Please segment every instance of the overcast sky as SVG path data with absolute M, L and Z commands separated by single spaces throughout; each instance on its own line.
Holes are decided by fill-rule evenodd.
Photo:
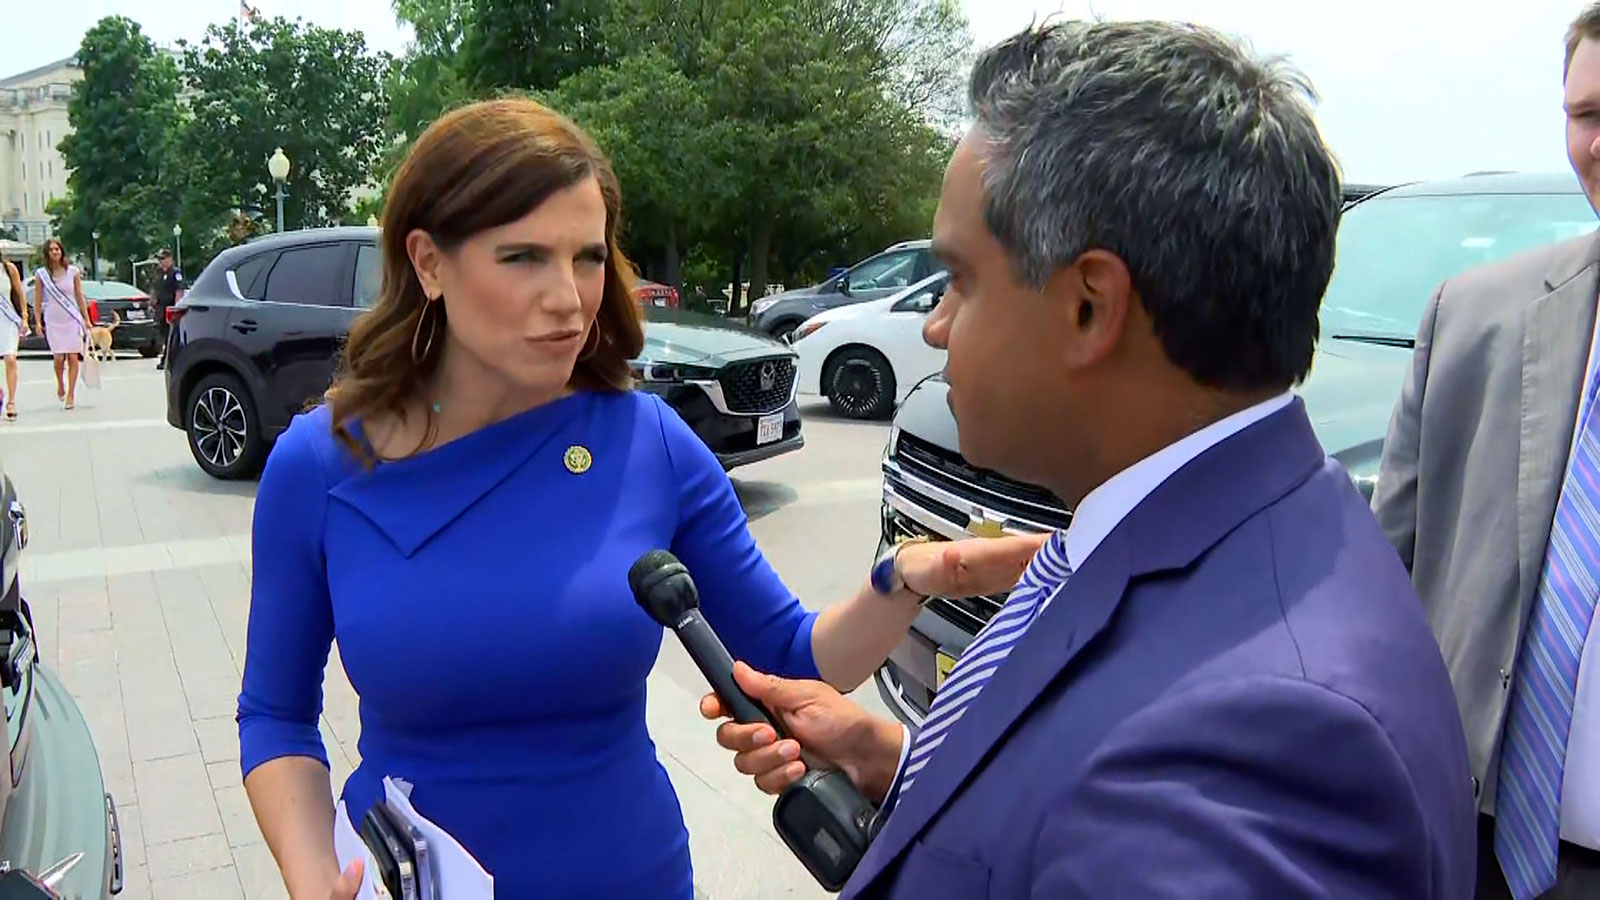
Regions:
M 1177 18 L 1211 25 L 1247 38 L 1260 53 L 1284 54 L 1309 75 L 1322 97 L 1318 110 L 1321 126 L 1351 181 L 1393 181 L 1454 175 L 1482 169 L 1564 170 L 1560 81 L 1563 33 L 1584 0 L 1520 0 L 1467 4 L 1452 0 L 1347 0 L 1342 4 L 1289 0 L 964 0 L 978 45 L 987 45 L 1052 12 L 1110 18 Z M 117 13 L 136 19 L 159 42 L 200 36 L 206 22 L 225 20 L 236 14 L 238 0 L 51 0 L 31 7 L 46 18 L 12 31 L 0 48 L 0 77 L 72 54 L 82 33 L 101 16 Z M 305 18 L 321 25 L 362 30 L 373 47 L 399 53 L 409 36 L 394 21 L 390 0 L 256 0 L 263 14 Z

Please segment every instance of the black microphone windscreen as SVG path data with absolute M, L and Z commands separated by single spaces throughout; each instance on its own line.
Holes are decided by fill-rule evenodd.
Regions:
M 681 564 L 674 554 L 666 550 L 659 549 L 646 552 L 629 568 L 628 579 L 631 590 L 638 596 L 646 590 L 648 578 L 656 572 L 669 566 Z
M 640 557 L 629 570 L 629 583 L 637 603 L 657 622 L 668 627 L 698 605 L 698 594 L 687 568 L 672 554 L 665 550 L 652 550 Z

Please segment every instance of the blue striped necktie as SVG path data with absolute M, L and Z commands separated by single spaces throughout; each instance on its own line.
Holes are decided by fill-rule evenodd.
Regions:
M 943 685 L 939 687 L 929 713 L 911 744 L 897 797 L 903 797 L 956 722 L 963 716 L 984 685 L 994 674 L 1037 616 L 1043 602 L 1064 584 L 1072 573 L 1061 532 L 1056 532 L 1038 551 L 1004 605 L 966 649 Z
M 1561 792 L 1581 655 L 1600 593 L 1600 421 L 1593 406 L 1598 377 L 1590 387 L 1585 416 L 1555 513 L 1542 575 L 1515 669 L 1499 771 L 1494 849 L 1515 900 L 1530 900 L 1556 885 Z

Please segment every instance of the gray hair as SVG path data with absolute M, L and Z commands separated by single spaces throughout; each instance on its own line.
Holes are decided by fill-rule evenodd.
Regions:
M 1124 261 L 1171 359 L 1204 384 L 1239 389 L 1292 385 L 1307 374 L 1317 335 L 1316 314 L 1331 271 L 1340 197 L 1339 173 L 1309 111 L 1316 94 L 1306 79 L 1280 59 L 1257 61 L 1240 45 L 1205 27 L 1159 22 L 1111 23 L 1069 21 L 1029 29 L 984 53 L 974 67 L 969 96 L 982 138 L 987 221 L 1023 283 L 1041 290 L 1053 274 L 1093 248 L 1113 252 Z

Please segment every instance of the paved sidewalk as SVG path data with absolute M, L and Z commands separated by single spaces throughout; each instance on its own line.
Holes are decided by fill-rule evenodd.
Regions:
M 68 413 L 55 404 L 47 363 L 25 361 L 18 423 L 0 423 L 0 462 L 16 483 L 28 510 L 32 542 L 24 556 L 22 582 L 35 612 L 45 663 L 54 666 L 78 699 L 95 736 L 107 785 L 118 803 L 125 839 L 127 898 L 224 900 L 286 897 L 276 866 L 257 829 L 240 780 L 234 711 L 244 653 L 249 580 L 249 524 L 254 484 L 221 484 L 202 474 L 190 458 L 182 435 L 163 421 L 160 379 L 148 363 L 123 359 L 108 367 L 103 391 L 80 391 L 78 409 Z M 736 772 L 695 710 L 704 682 L 670 637 L 650 681 L 648 715 L 653 736 L 686 812 L 700 890 L 708 900 L 825 897 L 770 830 L 771 802 Z M 809 605 L 836 601 L 856 586 L 872 550 L 877 524 L 877 462 L 885 428 L 808 420 L 808 449 L 737 473 L 741 494 L 763 547 Z M 358 706 L 335 652 L 328 671 L 323 732 L 338 785 L 357 762 Z M 869 685 L 857 698 L 882 710 Z

